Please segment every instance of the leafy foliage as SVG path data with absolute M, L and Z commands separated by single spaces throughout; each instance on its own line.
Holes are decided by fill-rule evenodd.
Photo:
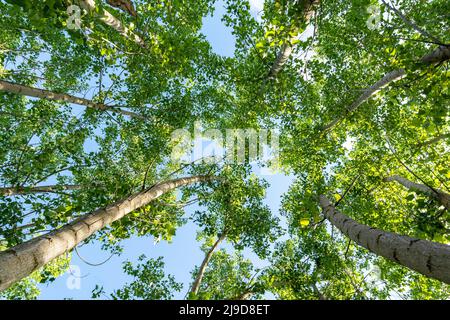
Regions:
M 123 264 L 123 269 L 126 274 L 132 276 L 134 280 L 130 283 L 126 284 L 123 288 L 117 290 L 110 296 L 115 300 L 165 300 L 173 298 L 173 292 L 179 291 L 183 288 L 182 284 L 176 282 L 172 275 L 165 276 L 164 267 L 163 256 L 156 259 L 148 259 L 145 255 L 141 255 L 138 259 L 138 263 L 135 267 L 131 262 L 127 261 Z M 104 293 L 102 288 L 97 286 L 92 295 L 93 298 L 97 298 Z
M 249 292 L 254 300 L 272 294 L 281 299 L 449 299 L 449 287 L 377 256 L 349 241 L 325 220 L 318 203 L 318 195 L 326 195 L 343 214 L 373 228 L 446 244 L 450 241 L 450 215 L 442 200 L 387 179 L 396 175 L 444 194 L 450 194 L 449 111 L 450 84 L 449 57 L 441 56 L 436 63 L 425 63 L 423 57 L 449 48 L 448 0 L 421 1 L 403 0 L 389 1 L 357 0 L 318 1 L 308 22 L 304 12 L 309 1 L 265 0 L 263 10 L 255 15 L 249 1 L 233 0 L 219 1 L 133 0 L 136 16 L 116 9 L 106 1 L 94 0 L 95 10 L 83 11 L 80 30 L 69 29 L 67 6 L 76 2 L 63 0 L 0 0 L 0 184 L 7 189 L 21 191 L 17 194 L 0 193 L 0 242 L 2 251 L 60 227 L 89 212 L 113 204 L 169 178 L 192 174 L 214 175 L 219 179 L 165 194 L 105 228 L 84 241 L 100 243 L 102 249 L 121 254 L 123 240 L 138 236 L 152 236 L 158 241 L 171 241 L 181 225 L 194 222 L 206 253 L 221 235 L 230 248 L 213 251 L 196 298 L 203 299 L 236 299 Z M 181 165 L 171 159 L 173 131 L 181 128 L 192 129 L 200 119 L 205 128 L 275 129 L 280 135 L 279 170 L 296 178 L 283 198 L 279 215 L 265 203 L 269 184 L 252 172 L 252 165 L 227 163 Z M 165 276 L 163 260 L 141 257 L 137 265 L 126 262 L 123 270 L 134 280 L 109 296 L 115 299 L 170 299 L 183 287 L 171 276 Z M 0 294 L 5 299 L 34 299 L 40 294 L 36 283 L 49 283 L 65 271 L 70 257 L 58 259 Z M 205 18 L 213 14 L 217 4 L 225 8 L 222 21 L 235 38 L 234 56 L 227 57 L 216 54 L 203 32 Z M 37 98 L 3 88 L 4 82 L 45 91 L 51 96 Z M 363 97 L 388 73 L 401 70 L 405 76 Z M 290 50 L 277 77 L 267 77 L 276 60 L 286 47 Z M 55 97 L 62 95 L 82 96 L 87 102 L 76 105 Z M 251 251 L 264 261 L 264 269 L 245 256 Z M 186 217 L 184 207 L 199 202 L 193 215 Z M 109 111 L 103 106 L 136 114 L 139 118 Z M 33 188 L 51 185 L 51 192 L 33 192 Z M 105 22 L 104 15 L 117 19 L 116 28 Z M 93 297 L 103 297 L 104 291 L 98 286 Z M 119 32 L 117 25 L 125 26 L 127 31 Z

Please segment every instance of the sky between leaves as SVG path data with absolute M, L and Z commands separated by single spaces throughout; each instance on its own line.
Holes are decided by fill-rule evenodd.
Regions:
M 50 43 L 57 43 L 57 63 L 51 54 L 40 52 L 36 61 L 20 52 L 1 69 L 8 79 L 24 83 L 41 83 L 52 90 L 63 91 L 83 88 L 87 99 L 99 99 L 104 96 L 122 109 L 151 115 L 146 125 L 79 106 L 63 105 L 33 98 L 27 101 L 33 108 L 9 93 L 0 97 L 8 102 L 1 107 L 32 116 L 60 119 L 37 139 L 32 122 L 21 122 L 2 113 L 2 125 L 22 127 L 24 131 L 4 132 L 1 141 L 7 149 L 11 143 L 31 152 L 4 150 L 2 156 L 9 161 L 1 171 L 5 185 L 39 180 L 39 175 L 67 159 L 75 162 L 102 163 L 96 167 L 91 165 L 71 168 L 73 177 L 61 175 L 46 182 L 63 183 L 74 180 L 93 186 L 73 196 L 53 195 L 37 198 L 24 196 L 24 204 L 2 198 L 5 225 L 24 224 L 34 220 L 18 218 L 15 208 L 41 207 L 32 201 L 48 201 L 33 228 L 64 224 L 75 214 L 95 209 L 140 188 L 144 167 L 153 179 L 172 169 L 175 164 L 170 162 L 148 167 L 148 158 L 167 156 L 169 148 L 165 143 L 174 127 L 192 126 L 197 119 L 221 128 L 275 127 L 280 134 L 281 150 L 279 164 L 288 175 L 263 175 L 270 185 L 263 201 L 286 229 L 268 260 L 262 261 L 248 249 L 267 257 L 267 243 L 280 232 L 261 201 L 263 187 L 244 168 L 216 167 L 216 173 L 227 177 L 227 184 L 215 184 L 216 192 L 208 193 L 207 184 L 186 191 L 187 195 L 200 197 L 208 211 L 201 213 L 197 204 L 186 209 L 186 216 L 194 215 L 202 234 L 210 237 L 203 246 L 208 248 L 224 227 L 237 248 L 242 245 L 256 267 L 270 266 L 255 278 L 252 294 L 257 298 L 260 290 L 271 292 L 282 299 L 353 299 L 401 297 L 428 299 L 450 297 L 449 288 L 433 278 L 445 277 L 433 264 L 431 255 L 417 266 L 427 277 L 400 266 L 409 261 L 377 236 L 375 252 L 384 245 L 390 261 L 370 253 L 359 245 L 370 241 L 371 231 L 359 233 L 350 240 L 337 229 L 350 234 L 349 217 L 371 227 L 441 243 L 448 243 L 450 238 L 449 196 L 449 108 L 448 36 L 447 1 L 416 2 L 407 0 L 388 2 L 405 13 L 406 17 L 383 1 L 381 19 L 373 29 L 368 22 L 374 17 L 369 12 L 377 0 L 325 1 L 316 6 L 320 1 L 299 1 L 304 7 L 284 1 L 250 1 L 250 12 L 239 0 L 216 1 L 214 17 L 203 18 L 202 32 L 217 55 L 210 53 L 206 43 L 196 35 L 200 15 L 189 11 L 182 2 L 173 2 L 190 20 L 186 23 L 170 9 L 139 2 L 144 19 L 139 21 L 139 31 L 149 36 L 145 41 L 153 45 L 143 59 L 141 49 L 111 28 L 92 24 L 89 36 L 74 32 L 69 37 L 49 31 L 48 26 L 28 9 L 30 23 L 44 34 Z M 99 283 L 108 295 L 131 279 L 121 270 L 124 259 L 136 262 L 143 252 L 149 257 L 164 256 L 167 271 L 185 286 L 175 297 L 184 298 L 192 278 L 190 272 L 203 258 L 194 224 L 190 222 L 178 229 L 172 243 L 156 242 L 150 235 L 122 240 L 123 255 L 110 257 L 100 246 L 115 250 L 114 241 L 132 232 L 170 234 L 174 229 L 171 213 L 162 228 L 144 209 L 129 215 L 111 228 L 102 240 L 78 248 L 79 256 L 74 252 L 71 264 L 81 271 L 81 289 L 70 290 L 65 282 L 74 276 L 67 274 L 42 287 L 42 298 L 90 298 L 92 289 Z M 320 208 L 317 195 L 326 195 L 346 217 L 341 225 Z M 217 253 L 204 283 L 221 283 L 214 272 L 226 272 L 226 264 L 217 265 L 225 256 Z M 35 65 L 46 67 L 38 80 L 27 74 Z M 37 31 L 23 30 L 34 50 L 40 44 L 32 35 Z M 1 33 L 8 46 L 26 46 L 7 34 Z M 206 165 L 189 168 L 191 174 L 210 172 Z M 219 293 L 204 288 L 199 297 L 221 297 Z M 66 23 L 44 10 L 44 15 L 52 23 Z M 236 296 L 233 280 L 222 284 Z M 73 39 L 78 55 L 65 50 Z M 208 2 L 198 2 L 198 9 L 207 12 Z M 53 138 L 63 142 L 51 153 Z M 63 58 L 77 61 L 65 69 Z M 10 243 L 17 241 L 14 234 L 5 232 Z M 225 3 L 229 4 L 229 12 L 222 21 Z M 83 259 L 91 263 L 106 262 L 100 266 L 89 266 Z M 407 253 L 412 255 L 409 250 L 417 241 L 411 239 Z M 82 117 L 90 129 L 79 125 Z M 124 65 L 129 71 L 116 75 Z M 114 91 L 101 90 L 113 84 Z M 233 250 L 228 241 L 221 246 Z M 157 202 L 151 210 L 161 210 Z M 374 266 L 378 277 L 372 280 Z M 168 194 L 164 201 L 175 201 Z M 172 23 L 178 32 L 170 32 Z M 163 209 L 167 214 L 177 209 Z M 227 220 L 234 213 L 238 219 Z M 413 181 L 421 187 L 411 187 Z
M 124 253 L 119 256 L 114 256 L 104 264 L 100 266 L 91 266 L 85 263 L 75 254 L 72 259 L 71 265 L 75 265 L 72 269 L 51 283 L 40 285 L 41 291 L 40 299 L 90 299 L 92 295 L 92 290 L 99 284 L 103 285 L 106 292 L 111 292 L 122 287 L 127 281 L 131 281 L 132 277 L 125 274 L 122 269 L 122 264 L 125 260 L 136 262 L 141 254 L 154 258 L 164 256 L 165 268 L 166 272 L 175 276 L 176 280 L 184 284 L 183 290 L 175 294 L 174 299 L 184 299 L 187 290 L 191 281 L 190 266 L 199 265 L 204 255 L 195 239 L 197 230 L 191 222 L 177 230 L 176 236 L 170 244 L 164 241 L 155 244 L 153 237 L 140 237 L 134 236 L 130 239 L 123 241 Z M 213 17 L 205 17 L 202 30 L 216 53 L 226 56 L 232 56 L 234 51 L 234 39 L 230 29 L 223 25 L 221 18 L 224 12 L 223 3 L 220 1 L 215 4 L 215 11 Z M 286 192 L 293 178 L 282 174 L 263 176 L 270 184 L 266 201 L 274 213 L 278 211 L 282 194 Z M 101 263 L 109 258 L 110 254 L 102 251 L 99 244 L 88 244 L 77 249 L 82 258 L 93 264 Z M 67 285 L 70 276 L 76 275 L 80 267 L 81 277 L 80 288 L 69 289 Z M 263 7 L 263 0 L 250 0 L 253 16 L 258 17 Z M 268 264 L 246 249 L 246 256 L 254 261 L 256 266 L 263 267 Z M 196 204 L 186 209 L 186 214 L 189 215 L 199 208 Z M 231 245 L 224 243 L 222 247 L 232 250 Z M 86 148 L 91 149 L 95 146 L 87 144 Z M 269 294 L 266 298 L 272 298 Z

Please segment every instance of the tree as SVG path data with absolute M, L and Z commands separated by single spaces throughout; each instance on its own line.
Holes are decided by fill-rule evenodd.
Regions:
M 427 195 L 432 198 L 434 198 L 448 210 L 450 210 L 450 194 L 440 190 L 435 189 L 426 185 L 420 184 L 415 183 L 403 177 L 396 175 L 388 177 L 383 180 L 387 182 L 395 181 L 401 184 L 412 191 L 416 191 L 421 192 Z
M 212 190 L 206 189 L 196 193 L 200 204 L 206 207 L 207 211 L 196 211 L 195 220 L 203 229 L 204 236 L 216 238 L 206 252 L 190 290 L 190 296 L 195 297 L 199 290 L 208 265 L 220 243 L 225 240 L 229 241 L 239 250 L 248 247 L 252 248 L 259 256 L 263 257 L 267 255 L 270 244 L 275 240 L 279 232 L 277 228 L 277 219 L 271 215 L 270 210 L 262 202 L 266 184 L 253 175 L 247 176 L 250 172 L 249 166 L 243 165 L 229 165 L 225 164 L 220 176 L 223 183 Z
M 406 76 L 406 71 L 403 69 L 397 69 L 386 74 L 378 81 L 374 84 L 368 88 L 363 90 L 363 93 L 349 106 L 347 108 L 346 112 L 349 113 L 355 111 L 359 106 L 370 98 L 383 88 L 387 86 L 391 83 L 400 80 Z M 450 48 L 446 46 L 440 46 L 424 56 L 419 60 L 421 65 L 425 65 L 441 64 L 446 61 L 450 59 Z M 339 118 L 326 125 L 323 130 L 328 130 L 335 126 L 342 118 Z
M 211 258 L 208 269 L 203 273 L 203 278 L 195 295 L 191 295 L 190 298 L 195 298 L 201 300 L 223 300 L 227 299 L 236 300 L 240 300 L 255 299 L 262 296 L 265 290 L 264 284 L 259 278 L 260 270 L 254 267 L 249 259 L 244 258 L 243 254 L 239 252 L 235 252 L 232 254 L 228 253 L 223 249 L 216 252 Z M 197 279 L 196 272 L 192 273 L 194 281 Z M 228 279 L 224 283 L 223 279 Z
M 0 0 L 0 247 L 0 287 L 4 298 L 35 298 L 39 294 L 37 282 L 48 283 L 65 270 L 70 258 L 61 255 L 84 243 L 94 243 L 112 254 L 122 254 L 124 240 L 137 236 L 153 236 L 155 241 L 171 241 L 180 226 L 189 223 L 196 228 L 205 256 L 193 270 L 189 299 L 257 299 L 273 295 L 280 299 L 446 299 L 450 296 L 448 250 L 450 238 L 449 191 L 449 79 L 450 43 L 448 20 L 442 12 L 450 12 L 449 1 L 370 1 L 267 0 L 256 17 L 250 1 L 128 1 Z M 198 126 L 224 133 L 229 129 L 271 130 L 271 141 L 279 137 L 278 159 L 246 159 L 243 164 L 230 161 L 178 163 L 172 156 L 178 142 L 173 133 L 198 130 Z M 124 272 L 134 278 L 108 297 L 123 299 L 170 299 L 181 286 L 164 272 L 163 260 L 143 258 L 136 263 L 126 262 Z M 295 179 L 284 196 L 279 214 L 265 202 L 271 196 L 268 182 L 253 173 L 255 166 L 277 169 Z M 223 56 L 204 33 L 209 27 L 203 24 L 219 5 L 225 10 L 220 18 L 235 39 L 233 56 Z M 259 146 L 245 137 L 246 156 Z M 197 204 L 194 214 L 186 216 L 186 206 Z M 104 296 L 100 285 L 94 295 Z
M 60 94 L 41 89 L 34 88 L 21 85 L 5 81 L 0 81 L 0 90 L 12 93 L 34 97 L 38 98 L 51 100 L 62 101 L 83 105 L 95 109 L 105 111 L 107 110 L 113 112 L 118 113 L 129 116 L 142 119 L 143 117 L 135 113 L 106 105 L 102 103 L 98 103 L 82 98 L 75 97 L 67 94 Z
M 301 30 L 302 24 L 308 25 L 314 13 L 316 8 L 320 2 L 319 0 L 301 0 L 287 6 L 292 5 L 292 7 L 287 9 L 288 12 L 293 10 L 296 10 L 295 14 L 288 13 L 288 17 L 295 19 L 290 27 L 292 29 L 289 33 L 299 34 L 298 30 Z M 291 36 L 281 48 L 269 72 L 268 77 L 270 79 L 275 79 L 286 63 L 292 53 L 292 43 L 296 41 L 295 36 L 293 37 Z M 279 2 L 275 2 L 275 8 L 279 8 L 281 6 Z
M 162 256 L 156 259 L 148 259 L 145 255 L 141 255 L 138 259 L 138 265 L 134 266 L 130 261 L 126 261 L 123 265 L 124 272 L 128 275 L 133 276 L 133 280 L 131 283 L 127 283 L 124 287 L 115 291 L 110 296 L 115 300 L 135 300 L 139 299 L 146 300 L 160 300 L 173 298 L 173 292 L 181 291 L 182 287 L 182 284 L 176 282 L 172 275 L 165 276 L 164 271 L 164 264 Z M 93 291 L 92 298 L 99 298 L 104 292 L 102 287 L 96 286 L 96 289 Z
M 157 198 L 166 192 L 185 185 L 210 180 L 212 177 L 204 176 L 198 176 L 166 181 L 158 184 L 153 187 L 109 206 L 87 214 L 79 218 L 63 227 L 48 234 L 30 240 L 0 253 L 0 263 L 2 271 L 0 277 L 0 290 L 8 288 L 13 283 L 28 275 L 33 271 L 51 261 L 65 252 L 69 251 L 79 243 L 97 231 Z
M 450 282 L 447 271 L 450 265 L 450 246 L 419 239 L 416 239 L 387 232 L 364 225 L 362 225 L 338 212 L 325 196 L 320 195 L 320 203 L 325 216 L 331 223 L 348 236 L 351 240 L 373 252 L 428 276 L 442 281 L 446 283 Z
M 190 294 L 194 296 L 198 294 L 198 291 L 200 286 L 206 269 L 212 257 L 214 252 L 217 248 L 220 243 L 225 239 L 226 235 L 227 234 L 221 234 L 208 251 L 206 252 L 205 257 L 200 266 L 194 281 L 190 290 Z

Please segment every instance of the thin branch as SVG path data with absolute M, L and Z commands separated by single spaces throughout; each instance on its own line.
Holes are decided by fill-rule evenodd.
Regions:
M 77 255 L 80 259 L 81 260 L 85 263 L 91 266 L 100 266 L 104 264 L 110 260 L 114 255 L 115 254 L 111 254 L 109 258 L 100 263 L 92 263 L 88 261 L 81 256 L 78 251 L 77 246 L 75 246 L 74 249 Z
M 405 16 L 397 9 L 393 6 L 392 6 L 385 1 L 381 0 L 386 7 L 396 13 L 405 23 L 418 32 L 423 36 L 426 38 L 432 39 L 435 42 L 441 45 L 443 45 L 442 41 L 421 28 L 416 24 L 410 20 Z

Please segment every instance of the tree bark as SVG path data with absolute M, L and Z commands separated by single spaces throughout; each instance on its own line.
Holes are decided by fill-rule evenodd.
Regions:
M 415 183 L 401 176 L 397 175 L 393 175 L 384 179 L 385 182 L 390 182 L 395 181 L 399 183 L 408 189 L 417 192 L 425 194 L 432 198 L 436 200 L 448 210 L 450 210 L 450 194 L 447 193 L 439 189 L 431 188 L 423 184 Z
M 60 93 L 56 93 L 51 91 L 18 84 L 3 80 L 0 80 L 0 91 L 3 91 L 16 94 L 43 99 L 55 101 L 62 101 L 85 106 L 91 108 L 98 110 L 105 111 L 110 111 L 116 113 L 121 114 L 135 118 L 144 119 L 144 117 L 136 113 L 109 106 L 101 103 L 97 103 L 87 99 L 83 98 L 76 97 L 68 94 Z
M 179 187 L 199 182 L 208 181 L 215 178 L 211 176 L 194 176 L 166 181 L 156 185 L 147 190 L 135 194 L 127 198 L 110 205 L 107 207 L 93 211 L 58 229 L 8 249 L 0 253 L 0 291 L 5 290 L 14 283 L 20 280 L 57 257 L 72 249 L 81 242 L 96 232 L 108 225 L 120 219 L 129 213 L 149 203 L 164 194 Z
M 102 22 L 107 25 L 114 29 L 123 36 L 131 40 L 140 46 L 146 49 L 146 44 L 144 40 L 140 36 L 133 32 L 126 26 L 117 18 L 107 11 L 103 9 L 99 17 Z M 80 5 L 88 11 L 92 12 L 96 10 L 95 0 L 80 0 Z
M 339 212 L 335 208 L 325 196 L 321 195 L 319 201 L 325 217 L 330 223 L 336 227 L 345 235 L 359 245 L 378 255 L 383 257 L 424 275 L 441 281 L 450 284 L 450 246 L 425 240 L 417 239 L 384 231 L 361 224 Z
M 79 190 L 83 187 L 79 185 L 50 185 L 48 186 L 23 187 L 8 187 L 0 188 L 0 195 L 7 196 L 11 196 L 27 194 L 38 193 L 56 193 L 60 191 L 69 190 Z
M 323 128 L 324 131 L 330 130 L 332 128 L 348 114 L 354 111 L 362 104 L 378 92 L 383 88 L 389 85 L 394 82 L 403 79 L 407 74 L 404 69 L 397 69 L 386 74 L 383 78 L 378 81 L 373 85 L 368 88 L 366 88 L 363 92 L 351 105 L 347 107 L 345 112 L 343 116 L 338 117 Z M 443 62 L 450 59 L 450 50 L 449 46 L 441 46 L 436 49 L 430 53 L 424 56 L 420 60 L 420 64 L 427 66 L 428 65 L 432 65 Z
M 282 69 L 288 60 L 292 53 L 293 49 L 292 45 L 290 44 L 284 44 L 281 49 L 269 72 L 268 77 L 269 80 L 274 80 Z M 290 42 L 292 39 L 291 37 Z
M 202 262 L 196 277 L 193 283 L 191 288 L 190 293 L 197 294 L 201 284 L 205 272 L 208 264 L 211 259 L 214 252 L 217 248 L 220 243 L 225 239 L 225 234 L 222 234 L 216 241 L 206 254 L 204 259 Z
M 289 43 L 283 45 L 280 51 L 277 56 L 277 57 L 272 66 L 267 77 L 268 80 L 272 80 L 276 78 L 288 60 L 291 55 L 293 50 L 293 46 Z M 304 19 L 306 24 L 308 25 L 315 11 L 316 6 L 320 3 L 320 0 L 303 0 L 304 10 Z M 289 41 L 295 40 L 294 38 L 290 38 Z
M 426 65 L 438 64 L 450 59 L 450 46 L 448 45 L 442 45 L 437 48 L 437 49 L 426 55 L 421 58 L 420 62 Z

